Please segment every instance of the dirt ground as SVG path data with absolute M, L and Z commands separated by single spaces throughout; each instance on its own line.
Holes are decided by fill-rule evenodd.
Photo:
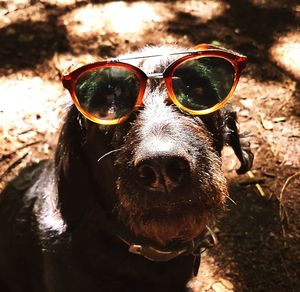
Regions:
M 236 50 L 248 56 L 249 61 L 231 103 L 238 112 L 241 131 L 249 132 L 255 159 L 252 172 L 242 176 L 235 175 L 238 163 L 229 148 L 224 150 L 224 169 L 228 178 L 232 200 L 228 201 L 225 211 L 219 219 L 215 231 L 218 238 L 218 245 L 203 254 L 199 275 L 191 284 L 196 291 L 299 291 L 300 233 L 299 214 L 300 206 L 300 6 L 297 0 L 264 0 L 150 1 L 8 0 L 0 1 L 0 190 L 25 166 L 52 156 L 65 107 L 70 103 L 60 83 L 60 73 L 72 60 L 113 56 L 139 48 L 147 44 L 175 43 L 189 47 L 202 43 L 212 43 Z

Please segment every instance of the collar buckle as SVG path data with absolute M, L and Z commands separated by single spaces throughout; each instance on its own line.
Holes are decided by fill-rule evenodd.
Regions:
M 164 261 L 168 261 L 178 256 L 187 252 L 187 248 L 185 248 L 177 250 L 172 250 L 167 251 L 159 250 L 151 246 L 132 244 L 129 247 L 128 251 L 134 254 L 141 255 L 146 258 L 152 261 L 158 261 L 162 262 Z

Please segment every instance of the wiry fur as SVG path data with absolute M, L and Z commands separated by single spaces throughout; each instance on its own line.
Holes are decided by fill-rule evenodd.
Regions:
M 167 247 L 174 243 L 186 243 L 200 235 L 213 214 L 224 204 L 227 193 L 226 181 L 221 170 L 221 150 L 226 143 L 232 146 L 241 162 L 240 172 L 244 172 L 251 167 L 253 157 L 247 141 L 240 142 L 234 113 L 228 108 L 203 117 L 190 116 L 182 112 L 168 101 L 166 90 L 159 80 L 149 80 L 143 107 L 122 124 L 114 126 L 100 126 L 86 120 L 73 106 L 68 113 L 60 135 L 54 162 L 46 162 L 41 169 L 35 168 L 28 169 L 34 183 L 30 188 L 30 182 L 21 187 L 15 187 L 17 180 L 5 190 L 0 199 L 0 291 L 28 291 L 33 292 L 56 291 L 184 291 L 193 269 L 193 255 L 181 256 L 167 262 L 153 262 L 140 256 L 128 252 L 128 247 L 118 235 L 129 234 L 133 241 L 148 241 L 160 247 Z M 146 161 L 174 160 L 174 156 L 181 164 L 178 171 L 174 173 L 169 169 L 170 175 L 181 176 L 180 184 L 174 186 L 166 181 L 156 189 L 143 185 L 139 179 L 138 165 Z M 164 57 L 133 62 L 147 73 L 162 72 L 173 59 Z M 147 48 L 143 54 L 159 51 L 169 51 L 173 48 Z

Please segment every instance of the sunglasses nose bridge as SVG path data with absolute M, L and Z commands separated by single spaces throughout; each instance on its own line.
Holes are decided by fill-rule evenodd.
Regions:
M 147 74 L 147 78 L 150 79 L 163 79 L 164 77 L 163 73 L 149 73 L 151 74 Z
M 153 73 L 147 74 L 147 78 L 149 81 L 153 80 L 158 79 L 160 83 L 158 84 L 164 84 L 164 85 L 166 88 L 168 92 L 169 95 L 169 86 L 170 80 L 168 79 L 170 79 L 168 75 L 164 72 L 161 73 Z
M 165 101 L 170 102 L 172 102 L 172 98 L 170 96 L 170 91 L 167 85 L 168 82 L 167 81 L 168 78 L 166 77 L 164 72 L 160 73 L 145 73 L 145 74 L 146 77 L 145 82 L 142 86 L 142 98 L 139 98 L 137 104 L 136 102 L 136 106 L 137 108 L 141 106 L 144 100 L 145 96 L 146 93 L 147 95 L 147 90 L 153 90 L 153 88 L 157 88 L 161 86 L 163 86 L 166 90 L 167 95 L 165 99 Z M 155 82 L 155 86 L 152 82 L 150 81 L 154 81 Z M 158 84 L 157 82 L 158 80 Z

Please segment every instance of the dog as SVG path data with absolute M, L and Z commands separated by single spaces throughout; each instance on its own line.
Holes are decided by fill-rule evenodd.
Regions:
M 217 66 L 215 62 L 227 62 L 233 53 L 213 46 L 203 45 L 191 51 L 173 46 L 148 47 L 138 52 L 92 66 L 88 65 L 63 78 L 64 85 L 70 91 L 76 106 L 72 105 L 67 113 L 61 131 L 53 161 L 46 161 L 28 168 L 26 184 L 20 184 L 19 177 L 3 191 L 0 200 L 0 279 L 2 291 L 20 292 L 67 291 L 186 291 L 188 282 L 197 268 L 195 261 L 201 247 L 202 237 L 211 219 L 222 207 L 228 195 L 226 180 L 221 169 L 221 151 L 225 144 L 232 147 L 241 164 L 238 173 L 244 173 L 251 168 L 253 157 L 248 140 L 238 131 L 236 114 L 228 103 L 207 114 L 201 114 L 207 110 L 197 106 L 197 101 L 185 100 L 181 93 L 177 97 L 163 84 L 173 78 L 173 91 L 175 83 L 186 79 L 204 83 L 200 85 L 192 85 L 193 93 L 214 95 L 221 87 L 219 80 L 223 76 L 212 72 Z M 88 101 L 87 95 L 97 98 L 92 88 L 93 82 L 105 83 L 105 100 L 96 101 L 97 106 Z M 114 66 L 118 66 L 118 80 L 100 81 L 89 71 L 115 73 Z M 139 86 L 137 106 L 119 99 L 120 93 L 131 98 L 134 86 Z M 77 87 L 67 85 L 73 77 Z M 222 70 L 226 70 L 233 64 L 223 64 Z M 117 112 L 126 109 L 125 117 Z M 199 56 L 208 58 L 196 62 Z M 184 84 L 186 90 L 190 90 L 191 85 Z M 168 73 L 160 73 L 170 67 Z M 109 91 L 113 85 L 113 96 Z M 83 88 L 88 81 L 88 89 Z M 215 56 L 218 60 L 208 59 Z

